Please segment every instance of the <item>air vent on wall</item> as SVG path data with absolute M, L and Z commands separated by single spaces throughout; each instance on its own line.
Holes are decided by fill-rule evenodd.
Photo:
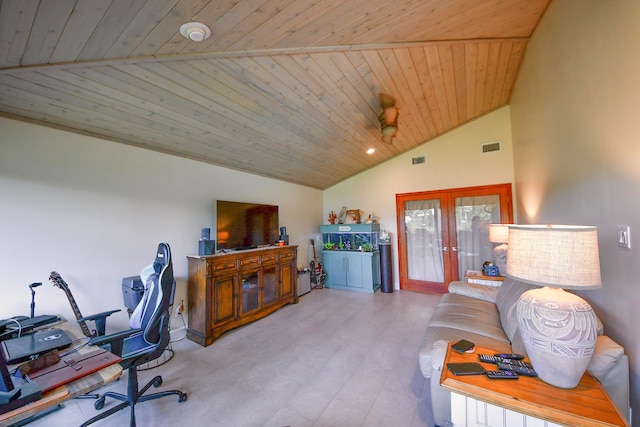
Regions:
M 425 163 L 425 156 L 418 156 L 420 157 L 416 157 L 412 158 L 412 165 L 422 164 Z
M 492 143 L 487 143 L 482 145 L 482 152 L 485 153 L 496 151 L 500 151 L 500 143 L 498 142 L 490 142 Z

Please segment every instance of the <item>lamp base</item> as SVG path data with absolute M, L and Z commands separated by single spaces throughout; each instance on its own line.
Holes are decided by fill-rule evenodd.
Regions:
M 597 336 L 597 322 L 595 314 L 589 304 L 578 296 L 560 289 L 546 287 L 527 291 L 520 296 L 517 307 L 520 331 L 528 356 L 540 379 L 554 386 L 567 389 L 575 388 L 584 374 L 593 354 Z

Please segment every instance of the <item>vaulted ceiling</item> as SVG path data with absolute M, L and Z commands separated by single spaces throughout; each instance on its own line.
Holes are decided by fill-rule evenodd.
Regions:
M 326 188 L 508 103 L 529 38 L 552 0 L 0 0 L 0 115 L 47 125 L 321 189 Z M 399 112 L 399 131 L 391 145 L 381 141 L 379 93 L 394 96 Z M 181 25 L 192 20 L 208 25 L 213 35 L 202 42 L 192 42 L 178 33 Z M 364 153 L 374 147 L 375 154 Z

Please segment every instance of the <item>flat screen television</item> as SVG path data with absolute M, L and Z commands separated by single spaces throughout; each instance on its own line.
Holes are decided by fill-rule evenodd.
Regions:
M 217 249 L 238 250 L 249 249 L 278 242 L 279 230 L 278 206 L 273 205 L 227 201 L 217 200 L 216 206 L 217 210 Z

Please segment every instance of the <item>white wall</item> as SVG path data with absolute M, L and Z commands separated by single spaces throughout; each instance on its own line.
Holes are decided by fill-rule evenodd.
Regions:
M 530 42 L 511 102 L 515 170 L 518 199 L 517 211 L 520 223 L 560 223 L 598 225 L 603 286 L 601 290 L 581 293 L 592 305 L 605 324 L 605 332 L 625 347 L 631 363 L 634 425 L 640 425 L 640 344 L 638 340 L 640 281 L 640 122 L 638 118 L 640 99 L 640 2 L 633 0 L 606 2 L 595 0 L 562 0 L 553 3 Z M 631 250 L 617 248 L 617 225 L 631 225 Z
M 394 275 L 394 287 L 399 290 L 397 246 L 397 224 L 395 204 L 395 194 L 507 183 L 514 183 L 510 118 L 509 107 L 504 107 L 449 132 L 408 152 L 394 158 L 325 190 L 323 207 L 324 223 L 328 223 L 328 215 L 332 210 L 338 213 L 344 205 L 351 209 L 361 209 L 367 215 L 371 213 L 380 218 L 381 228 L 390 232 L 392 236 Z M 498 141 L 502 144 L 500 152 L 482 153 L 481 144 Z M 426 155 L 426 164 L 412 165 L 411 158 Z
M 2 269 L 0 276 L 0 319 L 15 315 L 28 315 L 31 295 L 27 284 L 43 281 L 43 286 L 36 289 L 36 314 L 60 313 L 69 319 L 75 319 L 64 293 L 52 285 L 48 278 L 50 271 L 58 271 L 69 285 L 83 315 L 122 307 L 121 278 L 139 274 L 141 268 L 152 261 L 159 241 L 167 241 L 172 249 L 175 275 L 177 283 L 176 300 L 186 300 L 187 255 L 197 254 L 201 228 L 210 227 L 215 237 L 215 199 L 279 204 L 280 225 L 287 226 L 291 244 L 299 245 L 298 266 L 308 266 L 309 238 L 316 235 L 322 212 L 322 195 L 321 191 L 125 145 L 7 119 L 0 117 L 0 262 Z M 109 325 L 110 330 L 127 327 L 127 317 L 123 311 Z M 183 326 L 174 322 L 173 327 Z

